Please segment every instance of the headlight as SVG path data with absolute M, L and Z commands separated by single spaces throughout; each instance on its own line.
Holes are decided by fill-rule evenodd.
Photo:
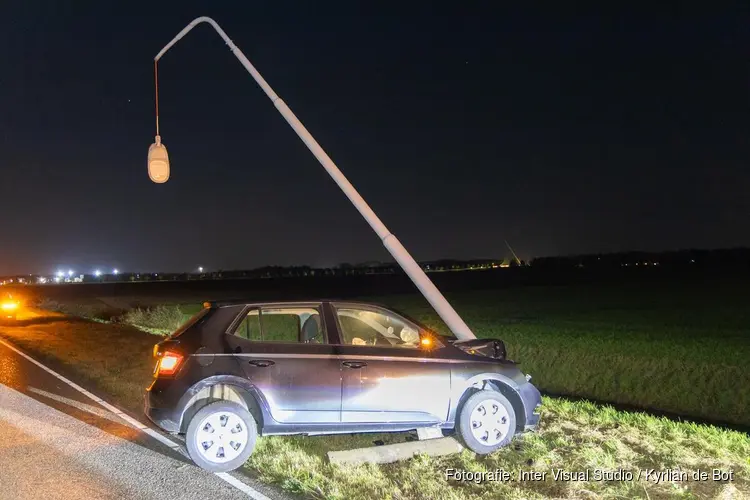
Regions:
M 1 304 L 3 305 L 1 306 L 3 310 L 14 310 L 18 308 L 18 304 L 14 302 L 6 302 Z

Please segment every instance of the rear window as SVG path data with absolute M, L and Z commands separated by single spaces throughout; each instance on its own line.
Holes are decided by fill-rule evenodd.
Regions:
M 182 334 L 191 327 L 196 324 L 204 318 L 212 309 L 208 308 L 204 308 L 191 317 L 176 330 L 171 334 L 169 338 L 175 338 Z

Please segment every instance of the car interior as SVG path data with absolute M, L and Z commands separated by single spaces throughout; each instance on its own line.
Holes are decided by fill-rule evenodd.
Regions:
M 349 308 L 337 308 L 337 314 L 342 332 L 344 343 L 354 345 L 368 345 L 392 347 L 419 347 L 419 332 L 399 319 L 379 312 Z

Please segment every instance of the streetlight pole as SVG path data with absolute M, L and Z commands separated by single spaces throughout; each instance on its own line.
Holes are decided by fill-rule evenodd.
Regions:
M 155 67 L 161 57 L 173 46 L 197 25 L 204 22 L 211 25 L 269 98 L 280 113 L 376 233 L 385 247 L 406 273 L 456 337 L 460 340 L 468 340 L 476 338 L 474 334 L 399 241 L 386 227 L 318 143 L 279 96 L 274 91 L 241 51 L 213 19 L 203 16 L 195 19 L 182 30 L 154 57 Z M 169 166 L 166 148 L 161 142 L 158 129 L 158 89 L 157 91 L 157 132 L 156 141 L 149 150 L 149 172 L 153 182 L 165 182 L 164 169 L 168 178 Z

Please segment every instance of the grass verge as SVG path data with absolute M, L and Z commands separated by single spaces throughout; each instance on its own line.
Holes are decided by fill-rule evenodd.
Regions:
M 478 457 L 467 451 L 457 455 L 439 458 L 420 456 L 408 461 L 381 466 L 333 466 L 326 461 L 326 451 L 371 445 L 376 440 L 391 442 L 405 439 L 405 434 L 313 437 L 273 437 L 260 439 L 257 449 L 246 466 L 263 480 L 310 497 L 332 499 L 381 498 L 415 499 L 434 498 L 457 499 L 506 498 L 750 498 L 750 436 L 716 427 L 677 422 L 642 414 L 616 411 L 610 407 L 546 397 L 541 430 L 514 442 L 513 446 L 486 457 Z M 66 374 L 111 395 L 123 407 L 136 412 L 142 408 L 143 389 L 149 384 L 152 369 L 151 348 L 157 338 L 127 325 L 94 323 L 51 314 L 16 327 L 0 326 L 0 334 L 39 359 L 45 360 Z M 546 472 L 545 479 L 537 481 L 456 481 L 445 475 L 448 469 L 472 472 L 506 470 L 517 480 L 519 470 Z M 632 471 L 634 480 L 595 481 L 593 475 L 596 469 Z M 658 472 L 678 468 L 689 476 L 683 481 L 658 481 L 642 472 L 652 469 Z M 692 473 L 699 470 L 712 474 L 714 469 L 733 473 L 734 481 L 693 481 Z M 590 470 L 590 481 L 555 481 L 555 468 L 570 472 Z

